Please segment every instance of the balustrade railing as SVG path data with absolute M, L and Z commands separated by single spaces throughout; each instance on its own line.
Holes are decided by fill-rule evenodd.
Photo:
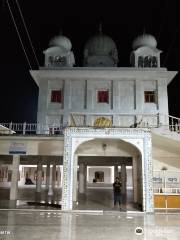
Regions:
M 172 131 L 179 133 L 180 133 L 180 118 L 174 117 L 170 115 L 169 116 L 169 130 Z
M 65 126 L 61 125 L 51 125 L 49 124 L 45 125 L 34 123 L 14 123 L 10 122 L 12 123 L 0 123 L 1 128 L 0 129 L 0 133 L 1 135 L 14 134 L 33 135 L 37 134 L 50 135 L 63 135 L 64 130 Z
M 36 123 L 0 123 L 0 135 L 7 134 L 34 134 L 57 135 L 63 135 L 64 130 L 67 126 L 76 127 L 107 127 L 130 128 L 152 128 L 165 127 L 165 128 L 175 132 L 180 133 L 180 118 L 174 117 L 169 115 L 157 114 L 113 114 L 113 116 L 107 115 L 94 114 L 84 113 L 86 114 L 78 113 L 72 113 L 71 118 L 69 122 L 66 126 L 62 124 L 57 125 L 51 124 L 44 125 Z

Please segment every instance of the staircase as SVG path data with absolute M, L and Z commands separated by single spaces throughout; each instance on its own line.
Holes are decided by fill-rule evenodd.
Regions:
M 176 141 L 180 141 L 180 118 L 175 117 L 170 115 L 160 115 L 161 119 L 163 117 L 165 118 L 167 123 L 169 123 L 169 126 L 168 124 L 163 126 L 163 125 L 159 127 L 155 128 L 152 128 L 152 133 L 156 134 L 160 136 L 168 138 Z

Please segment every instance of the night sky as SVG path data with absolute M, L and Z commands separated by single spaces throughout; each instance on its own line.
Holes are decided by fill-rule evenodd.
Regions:
M 20 6 L 40 65 L 43 66 L 44 62 L 43 50 L 47 48 L 49 40 L 56 35 L 62 30 L 64 35 L 70 38 L 75 56 L 77 66 L 81 66 L 82 59 L 83 47 L 88 38 L 97 33 L 99 22 L 102 22 L 103 32 L 111 37 L 116 42 L 119 54 L 119 67 L 128 67 L 130 53 L 132 49 L 131 45 L 134 38 L 144 32 L 154 35 L 158 43 L 157 47 L 163 51 L 161 55 L 161 66 L 171 70 L 179 71 L 180 65 L 180 7 L 178 7 L 178 0 L 134 1 L 130 0 L 122 1 L 117 1 L 119 4 L 109 1 L 95 1 L 83 1 L 83 4 L 75 0 L 73 5 L 69 0 L 66 5 L 63 1 L 21 0 L 17 0 Z M 28 72 L 30 68 L 24 54 L 8 8 L 6 0 L 0 0 L 0 21 L 1 33 L 0 42 L 1 46 L 0 57 L 1 84 L 0 105 L 0 122 L 36 122 L 36 118 L 38 94 L 38 88 Z M 33 69 L 39 69 L 30 45 L 16 4 L 16 0 L 9 0 L 10 5 L 31 64 Z M 180 75 L 178 74 L 168 87 L 170 115 L 180 117 L 179 97 L 180 95 Z

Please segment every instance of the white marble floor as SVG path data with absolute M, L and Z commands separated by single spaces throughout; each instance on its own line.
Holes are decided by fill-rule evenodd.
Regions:
M 112 186 L 110 185 L 106 186 L 102 185 L 103 186 L 95 187 L 88 187 L 86 190 L 86 194 L 78 194 L 77 205 L 75 203 L 74 208 L 75 209 L 86 210 L 104 210 L 108 211 L 115 210 L 113 204 L 113 193 Z M 54 196 L 50 197 L 47 196 L 47 192 L 43 187 L 41 194 L 36 194 L 35 191 L 35 186 L 27 186 L 23 188 L 19 188 L 18 195 L 18 201 L 8 201 L 9 197 L 9 189 L 5 188 L 4 189 L 0 188 L 0 209 L 3 208 L 30 208 L 27 204 L 28 201 L 43 201 L 48 202 L 50 201 L 59 204 L 61 200 L 61 189 L 57 188 L 55 189 Z M 133 199 L 132 190 L 128 190 L 127 193 L 127 197 L 126 199 L 122 197 L 123 203 L 123 209 L 132 211 L 135 210 L 141 210 L 134 204 L 133 203 Z
M 26 211 L 22 210 L 14 211 L 0 211 L 0 239 L 7 240 L 22 240 L 26 239 L 31 240 L 39 239 L 48 240 L 107 240 L 153 240 L 180 240 L 180 214 L 154 214 L 132 213 L 110 212 L 96 212 L 82 213 L 78 212 L 74 213 L 63 213 L 60 211 L 31 211 L 33 210 Z

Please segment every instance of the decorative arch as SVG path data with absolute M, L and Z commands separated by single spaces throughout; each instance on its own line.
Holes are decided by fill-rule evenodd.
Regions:
M 62 210 L 72 210 L 73 200 L 73 181 L 74 157 L 76 149 L 83 143 L 97 138 L 115 139 L 119 139 L 124 141 L 133 145 L 138 149 L 141 154 L 142 161 L 142 184 L 143 192 L 142 190 L 143 204 L 143 212 L 153 212 L 154 209 L 153 204 L 153 197 L 152 174 L 152 168 L 151 145 L 151 135 L 149 129 L 143 129 L 137 128 L 139 129 L 119 128 L 87 128 L 69 127 L 65 129 L 64 140 L 64 149 L 63 172 L 63 178 L 62 201 Z

